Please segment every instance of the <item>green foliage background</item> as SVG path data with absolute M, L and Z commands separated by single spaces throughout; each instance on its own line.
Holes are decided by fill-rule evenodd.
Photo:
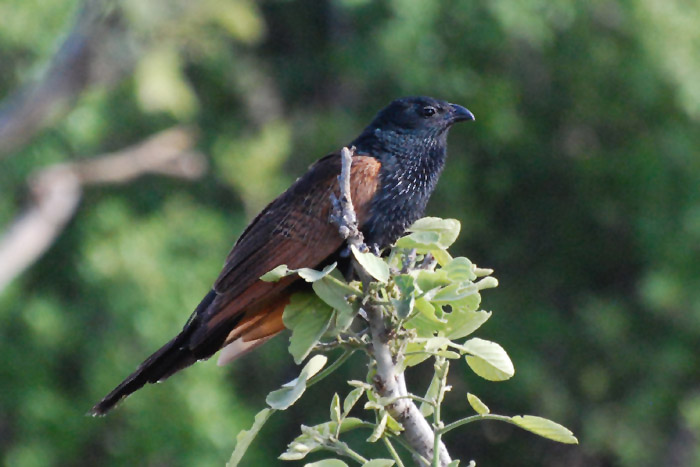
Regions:
M 210 157 L 211 169 L 203 179 L 193 182 L 150 176 L 128 185 L 88 189 L 78 214 L 46 255 L 0 295 L 0 463 L 15 466 L 72 465 L 221 465 L 229 458 L 238 430 L 249 427 L 266 393 L 298 374 L 281 336 L 229 368 L 217 368 L 214 361 L 199 364 L 164 383 L 141 391 L 104 420 L 82 416 L 90 406 L 177 331 L 214 280 L 228 250 L 249 219 L 314 160 L 350 141 L 382 106 L 401 95 L 427 94 L 467 106 L 478 119 L 451 131 L 449 162 L 427 214 L 461 219 L 462 235 L 452 250 L 496 271 L 501 286 L 485 296 L 484 307 L 496 312 L 480 334 L 506 346 L 516 366 L 516 377 L 505 383 L 487 383 L 454 368 L 447 403 L 456 418 L 471 411 L 463 394 L 477 392 L 497 411 L 538 414 L 571 427 L 582 444 L 564 447 L 494 422 L 472 425 L 445 440 L 454 457 L 477 459 L 481 465 L 667 465 L 688 466 L 700 464 L 700 172 L 700 3 L 677 0 L 583 1 L 336 0 L 149 2 L 123 1 L 130 30 L 147 44 L 134 73 L 114 86 L 94 88 L 83 95 L 67 115 L 0 164 L 0 225 L 8 225 L 25 203 L 27 175 L 38 168 L 122 148 L 177 122 L 191 123 L 200 130 L 200 149 Z M 37 79 L 71 26 L 79 5 L 75 0 L 3 1 L 0 7 L 0 95 L 7 95 L 27 80 Z M 327 417 L 325 400 L 343 387 L 344 376 L 365 374 L 359 359 L 320 387 L 313 387 L 288 415 L 271 421 L 249 453 L 249 465 L 271 465 L 298 431 L 299 422 L 313 423 Z M 419 371 L 409 375 L 409 383 L 427 386 Z

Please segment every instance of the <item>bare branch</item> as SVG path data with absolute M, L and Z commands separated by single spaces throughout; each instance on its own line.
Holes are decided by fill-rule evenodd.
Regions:
M 433 459 L 435 435 L 431 427 L 413 401 L 404 396 L 408 395 L 403 371 L 399 371 L 387 337 L 389 332 L 380 307 L 370 303 L 364 306 L 369 322 L 372 341 L 372 351 L 377 367 L 375 379 L 375 388 L 382 397 L 394 401 L 385 407 L 391 415 L 404 426 L 405 430 L 402 434 L 410 445 L 426 459 Z M 331 195 L 333 210 L 330 221 L 338 225 L 339 233 L 350 245 L 354 245 L 362 251 L 367 249 L 362 234 L 359 230 L 351 196 L 350 173 L 354 149 L 343 148 L 341 152 L 342 168 L 339 178 L 340 192 L 340 200 Z M 444 444 L 440 441 L 440 465 L 445 466 L 452 461 Z M 367 293 L 368 276 L 359 264 L 353 265 L 362 278 Z M 415 458 L 416 464 L 428 466 L 423 459 Z
M 384 398 L 394 401 L 385 407 L 389 414 L 403 425 L 405 430 L 402 434 L 410 445 L 426 459 L 433 459 L 435 436 L 431 427 L 413 401 L 405 397 L 408 393 L 406 387 L 404 373 L 398 370 L 387 339 L 388 330 L 380 307 L 370 305 L 365 307 L 370 324 L 372 340 L 372 352 L 377 365 L 377 371 L 374 383 L 378 393 Z M 445 466 L 452 461 L 444 444 L 440 441 L 440 465 Z M 414 459 L 419 465 L 428 466 L 422 459 Z
M 0 292 L 14 278 L 36 261 L 53 243 L 75 212 L 81 199 L 83 187 L 94 184 L 124 183 L 144 174 L 154 173 L 190 179 L 200 177 L 206 169 L 206 161 L 202 155 L 191 150 L 194 140 L 193 131 L 179 127 L 164 131 L 136 145 L 115 153 L 106 154 L 87 161 L 52 166 L 41 170 L 28 182 L 32 201 L 29 207 L 17 217 L 0 239 Z
M 331 200 L 333 207 L 330 222 L 337 224 L 339 228 L 339 233 L 343 239 L 346 239 L 349 246 L 354 245 L 361 251 L 367 251 L 362 232 L 359 229 L 351 195 L 351 172 L 352 158 L 355 148 L 349 149 L 345 146 L 341 151 L 342 162 L 341 173 L 338 178 L 340 189 L 340 199 L 336 198 L 332 193 Z

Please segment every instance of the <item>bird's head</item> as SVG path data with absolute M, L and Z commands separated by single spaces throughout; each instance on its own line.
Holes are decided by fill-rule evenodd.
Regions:
M 403 132 L 434 134 L 443 132 L 457 122 L 470 120 L 474 120 L 473 114 L 464 107 L 428 97 L 408 97 L 395 100 L 378 113 L 370 126 L 377 128 Z
M 411 140 L 411 144 L 415 144 L 416 140 L 432 141 L 439 140 L 445 141 L 447 130 L 456 122 L 474 120 L 474 115 L 464 107 L 428 97 L 420 96 L 396 99 L 380 111 L 356 141 L 358 148 L 362 146 L 385 146 L 384 142 L 392 146 L 407 142 L 402 140 Z

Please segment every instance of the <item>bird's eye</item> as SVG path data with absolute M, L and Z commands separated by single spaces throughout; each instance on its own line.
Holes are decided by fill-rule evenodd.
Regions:
M 423 107 L 423 109 L 421 111 L 422 116 L 427 118 L 432 116 L 436 113 L 436 109 L 434 107 L 430 106 L 425 106 L 427 107 Z

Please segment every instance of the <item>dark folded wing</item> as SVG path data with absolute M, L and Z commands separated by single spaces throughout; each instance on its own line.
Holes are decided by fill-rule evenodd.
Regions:
M 283 263 L 294 269 L 302 267 L 316 267 L 337 250 L 343 243 L 336 225 L 329 222 L 331 210 L 331 193 L 339 197 L 338 178 L 341 168 L 340 154 L 331 154 L 318 161 L 284 193 L 276 199 L 256 217 L 243 233 L 228 256 L 224 267 L 214 286 L 217 298 L 202 317 L 209 327 L 228 320 L 246 308 L 265 298 L 269 298 L 287 287 L 298 278 L 291 276 L 274 283 L 260 281 L 259 277 Z M 351 171 L 351 193 L 360 225 L 368 218 L 370 204 L 379 186 L 379 160 L 369 156 L 354 156 Z

